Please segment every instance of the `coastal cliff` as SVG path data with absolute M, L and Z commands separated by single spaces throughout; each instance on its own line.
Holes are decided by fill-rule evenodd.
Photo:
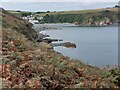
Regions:
M 0 88 L 23 88 L 30 89 L 34 88 L 40 90 L 60 90 L 70 88 L 68 89 L 79 88 L 118 88 L 120 83 L 119 78 L 119 72 L 120 72 L 119 68 L 113 69 L 110 71 L 108 71 L 104 69 L 100 69 L 96 67 L 93 67 L 89 65 L 83 63 L 77 60 L 73 60 L 60 54 L 59 54 L 52 49 L 50 48 L 50 44 L 43 42 L 35 42 L 34 38 L 37 37 L 37 33 L 33 28 L 32 30 L 31 24 L 9 13 L 3 9 L 2 8 L 2 12 L 0 12 L 0 16 L 2 17 L 2 37 L 2 62 L 0 66 L 0 72 L 1 72 L 0 76 L 0 80 L 2 80 L 2 87 Z M 117 72 L 117 76 L 116 78 L 116 74 Z
M 70 11 L 72 12 L 68 11 L 59 13 L 53 13 L 55 14 L 49 13 L 47 13 L 46 16 L 44 16 L 42 21 L 46 23 L 74 23 L 75 25 L 82 26 L 105 26 L 114 25 L 118 25 L 119 22 L 120 24 L 119 17 L 118 8 L 104 8 L 106 9 L 91 10 L 81 11 L 83 10 L 79 11 L 72 11 L 74 12 Z

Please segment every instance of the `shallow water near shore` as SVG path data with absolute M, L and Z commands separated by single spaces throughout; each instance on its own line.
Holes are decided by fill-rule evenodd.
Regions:
M 50 35 L 51 38 L 54 38 L 63 39 L 63 40 L 68 42 L 68 41 L 76 44 L 77 48 L 72 48 L 58 47 L 54 47 L 54 49 L 58 52 L 62 53 L 63 55 L 68 56 L 74 59 L 78 59 L 85 63 L 89 64 L 93 66 L 103 67 L 104 66 L 108 65 L 113 66 L 117 64 L 118 64 L 118 28 L 117 26 L 107 27 L 75 27 L 60 25 L 56 25 L 60 28 L 62 28 L 62 30 L 48 30 L 42 31 L 42 33 Z

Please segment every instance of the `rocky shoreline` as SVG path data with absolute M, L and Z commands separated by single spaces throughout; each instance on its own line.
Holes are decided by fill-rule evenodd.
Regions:
M 76 44 L 69 42 L 58 43 L 60 42 L 58 41 L 64 41 L 61 39 L 52 39 L 49 35 L 38 33 L 36 37 L 35 36 L 34 41 L 39 42 L 44 42 L 50 44 L 52 47 L 61 46 L 68 48 L 76 48 Z M 46 26 L 43 30 L 44 25 L 40 27 L 39 29 L 39 33 L 41 31 L 52 29 L 53 29 L 53 27 L 48 27 Z M 54 27 L 54 29 L 58 29 L 56 26 L 56 28 Z M 59 42 L 57 43 L 51 43 L 53 42 Z M 37 32 L 38 30 L 37 30 L 34 28 Z M 46 28 L 46 29 L 45 30 L 45 28 Z M 49 37 L 49 38 L 48 39 L 48 37 Z
M 49 23 L 41 24 L 37 24 L 39 26 L 40 25 L 40 27 L 37 28 L 36 25 L 33 27 L 36 31 L 40 31 L 49 30 L 62 30 L 62 28 L 58 27 L 57 26 L 57 25 L 61 26 L 65 26 L 66 28 L 66 26 L 70 27 L 74 27 L 72 26 L 77 27 L 106 27 L 115 26 L 119 26 L 120 24 L 119 22 L 115 23 L 105 24 L 107 23 L 103 24 L 105 23 L 101 24 L 100 23 L 96 24 L 90 24 L 92 23 L 86 24 L 82 24 L 78 22 L 74 22 L 76 23 Z M 50 27 L 50 25 L 51 25 L 51 26 Z M 52 27 L 52 25 L 53 25 L 53 26 Z M 55 27 L 55 25 L 56 25 L 56 26 Z
M 84 26 L 89 27 L 99 27 L 112 26 L 118 26 L 120 23 L 120 22 L 113 23 L 113 22 L 106 21 L 105 23 L 105 21 L 101 21 L 101 22 L 87 23 L 82 24 L 84 23 L 81 24 L 80 22 L 75 22 L 76 27 L 77 26 L 81 26 L 86 27 Z

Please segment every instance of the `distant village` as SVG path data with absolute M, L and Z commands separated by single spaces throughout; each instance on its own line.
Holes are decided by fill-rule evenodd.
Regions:
M 33 24 L 44 24 L 43 19 L 43 17 L 42 16 L 36 17 L 30 12 L 25 12 L 21 14 L 24 14 L 20 17 L 23 19 Z M 45 11 L 47 12 L 36 12 L 37 14 L 44 13 L 50 13 L 50 11 Z M 120 8 L 120 6 L 118 5 L 116 5 L 112 8 Z M 75 25 L 79 23 L 77 22 L 75 22 Z M 108 7 L 107 9 L 111 8 L 112 7 Z M 20 12 L 22 11 L 17 11 Z M 54 12 L 56 12 L 55 10 Z M 63 11 L 62 10 L 62 12 L 63 12 Z
M 21 18 L 33 24 L 39 24 L 44 23 L 40 21 L 44 18 L 42 17 L 37 17 L 37 18 L 32 15 L 28 15 L 26 16 L 22 16 Z

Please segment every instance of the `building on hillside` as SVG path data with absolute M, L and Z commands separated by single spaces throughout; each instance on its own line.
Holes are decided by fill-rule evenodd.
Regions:
M 38 20 L 42 20 L 44 18 L 42 17 L 37 17 Z
M 35 24 L 39 24 L 39 21 L 37 20 L 29 20 L 30 23 Z
M 21 18 L 33 24 L 38 24 L 40 22 L 37 20 L 35 20 L 35 16 L 34 18 L 31 14 L 30 16 L 28 16 L 24 17 L 26 16 L 22 17 Z

